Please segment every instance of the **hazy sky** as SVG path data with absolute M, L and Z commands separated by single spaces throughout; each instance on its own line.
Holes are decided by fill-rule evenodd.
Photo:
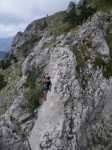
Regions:
M 57 11 L 61 10 L 66 9 L 68 4 L 71 0 L 4 0 L 0 0 L 0 37 L 7 37 L 15 35 L 17 31 L 23 31 L 28 24 L 35 19 L 45 16 L 48 14 L 49 15 Z M 77 0 L 72 0 L 73 1 L 79 1 Z

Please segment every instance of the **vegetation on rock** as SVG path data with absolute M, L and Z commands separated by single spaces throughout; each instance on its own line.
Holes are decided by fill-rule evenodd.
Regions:
M 66 15 L 64 19 L 65 22 L 69 22 L 71 26 L 72 25 L 73 26 L 80 25 L 90 17 L 96 12 L 96 9 L 91 7 L 92 6 L 88 5 L 89 4 L 85 2 L 85 3 L 82 4 L 84 5 L 74 5 L 74 6 Z
M 78 45 L 73 46 L 72 49 L 73 53 L 75 54 L 76 62 L 77 62 L 76 69 L 77 73 L 76 71 L 76 76 L 79 81 L 82 88 L 85 89 L 87 85 L 88 80 L 91 78 L 91 74 L 89 74 L 86 70 L 88 62 L 87 61 L 91 59 L 90 52 L 87 50 L 91 47 L 92 43 L 87 39 L 86 39 L 82 42 L 84 43 L 81 43 Z
M 3 74 L 0 74 L 0 90 L 4 87 L 6 86 L 6 82 L 4 78 Z
M 21 74 L 21 63 L 18 62 L 18 63 L 13 64 L 13 67 L 12 65 L 6 69 L 5 70 L 1 70 L 0 68 L 0 74 L 2 74 L 5 82 L 6 84 L 0 91 L 0 97 L 2 97 L 4 99 L 2 107 L 0 107 L 0 115 L 6 112 L 7 110 L 11 105 L 13 103 L 15 90 L 17 82 L 20 80 Z M 0 84 L 1 86 L 1 82 Z
M 71 29 L 71 25 L 70 27 L 69 23 L 65 22 L 64 23 L 64 19 L 66 15 L 66 11 L 62 11 L 60 12 L 59 12 L 51 16 L 49 16 L 46 18 L 48 26 L 48 32 L 53 35 L 56 36 L 66 33 Z
M 96 56 L 94 64 L 95 69 L 97 67 L 98 67 L 102 69 L 103 75 L 105 78 L 108 78 L 112 76 L 112 60 L 111 59 L 107 62 L 106 63 L 100 55 L 99 55 L 97 56 Z
M 110 24 L 107 31 L 106 40 L 110 50 L 110 56 L 112 60 L 112 24 Z
M 90 0 L 92 1 L 86 0 L 99 10 L 108 10 L 112 8 L 112 0 Z
M 7 57 L 1 60 L 0 61 L 0 69 L 3 69 L 4 70 L 11 66 L 12 63 L 16 63 L 17 62 L 17 58 L 12 54 L 11 55 L 7 55 Z
M 26 103 L 25 102 L 26 111 L 30 113 L 33 113 L 35 109 L 37 109 L 39 107 L 40 103 L 40 99 L 42 96 L 42 87 L 40 79 L 40 77 L 42 73 L 40 69 L 38 67 L 37 69 L 35 68 L 30 72 L 28 74 L 27 79 L 25 84 L 24 85 L 25 88 L 24 95 Z
M 35 44 L 37 42 L 40 40 L 40 37 L 33 35 L 29 38 L 29 39 L 24 42 L 21 46 L 17 48 L 16 57 L 21 58 L 19 59 L 23 58 L 23 59 L 28 56 L 28 55 L 30 52 L 32 48 Z

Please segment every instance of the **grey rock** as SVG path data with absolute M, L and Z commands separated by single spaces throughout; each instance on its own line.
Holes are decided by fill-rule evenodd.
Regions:
M 95 58 L 99 55 L 103 60 L 110 61 L 110 56 L 109 47 L 105 38 L 106 32 L 110 23 L 108 20 L 111 14 L 103 13 L 97 13 L 92 19 L 92 21 L 88 21 L 84 24 L 76 31 L 71 31 L 65 35 L 57 37 L 50 36 L 46 30 L 46 28 L 42 29 L 40 22 L 33 22 L 25 31 L 21 36 L 17 43 L 18 47 L 31 38 L 35 34 L 39 34 L 41 38 L 35 45 L 33 45 L 27 56 L 24 60 L 22 66 L 22 75 L 21 79 L 17 83 L 13 102 L 11 106 L 8 110 L 5 115 L 1 116 L 0 121 L 0 145 L 1 150 L 28 150 L 28 142 L 24 147 L 24 131 L 20 135 L 18 132 L 18 123 L 20 126 L 22 131 L 25 130 L 29 133 L 29 139 L 32 150 L 102 150 L 110 150 L 112 146 L 112 99 L 112 77 L 106 78 L 104 75 L 102 67 L 97 66 L 94 69 Z M 28 77 L 28 73 L 33 71 L 34 67 L 38 72 L 38 68 L 42 70 L 42 73 L 48 72 L 51 78 L 52 86 L 50 91 L 48 92 L 46 101 L 44 100 L 39 108 L 35 111 L 36 117 L 29 117 L 32 115 L 25 111 L 24 105 L 25 103 L 24 91 L 25 89 L 24 85 Z M 20 142 L 15 144 L 16 140 L 20 140 Z M 10 119 L 10 116 L 12 116 L 16 119 Z M 7 144 L 6 145 L 5 140 L 7 140 Z

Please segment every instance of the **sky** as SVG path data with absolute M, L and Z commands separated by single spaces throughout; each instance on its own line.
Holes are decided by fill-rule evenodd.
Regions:
M 55 12 L 66 9 L 68 5 L 71 0 L 0 0 L 0 38 L 6 38 L 12 36 L 13 36 L 19 31 L 24 31 L 24 30 L 28 24 L 32 22 L 33 20 L 49 15 L 53 14 Z M 73 0 L 72 1 L 76 2 L 79 0 Z

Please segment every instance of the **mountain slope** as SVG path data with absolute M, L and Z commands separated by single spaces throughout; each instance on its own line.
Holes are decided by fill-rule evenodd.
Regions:
M 50 61 L 47 66 L 48 70 L 47 70 L 51 76 L 52 82 L 52 89 L 48 94 L 47 101 L 43 103 L 39 110 L 37 120 L 35 125 L 32 131 L 30 138 L 31 145 L 33 150 L 49 149 L 72 150 L 83 149 L 90 150 L 90 148 L 96 150 L 101 148 L 108 149 L 108 144 L 112 144 L 110 141 L 111 139 L 112 133 L 110 132 L 111 128 L 111 119 L 110 117 L 112 112 L 111 109 L 112 104 L 111 101 L 111 92 L 112 88 L 111 81 L 112 71 L 110 74 L 107 70 L 103 72 L 102 65 L 103 67 L 103 59 L 106 57 L 109 61 L 109 48 L 105 39 L 102 31 L 105 31 L 105 27 L 104 23 L 106 20 L 105 15 L 102 21 L 101 18 L 95 16 L 93 22 L 89 22 L 81 27 L 78 32 L 72 32 L 68 33 L 66 37 L 60 37 L 60 41 L 61 43 L 51 50 L 51 54 Z M 112 69 L 110 65 L 106 65 L 105 70 L 109 67 L 110 71 Z M 103 30 L 100 29 L 99 26 L 103 26 Z M 35 52 L 38 51 L 38 47 L 35 48 Z M 100 129 L 106 130 L 101 132 Z M 97 24 L 99 19 L 101 22 Z M 105 143 L 103 142 L 105 137 Z M 108 122 L 107 124 L 104 123 Z M 107 145 L 104 144 L 107 143 Z
M 64 31 L 56 33 L 61 30 L 56 23 L 55 27 L 55 31 L 53 27 L 53 16 L 39 20 L 37 20 L 30 24 L 23 33 L 19 32 L 13 40 L 13 42 L 16 46 L 15 51 L 11 53 L 18 58 L 18 62 L 14 63 L 7 69 L 1 72 L 6 74 L 5 78 L 8 83 L 7 86 L 0 91 L 2 93 L 1 106 L 2 109 L 1 114 L 5 112 L 0 119 L 0 132 L 1 138 L 0 145 L 1 150 L 21 150 L 30 150 L 28 149 L 37 150 L 102 150 L 110 150 L 112 146 L 112 99 L 112 70 L 111 43 L 112 13 L 103 13 L 97 12 L 90 20 L 88 19 L 83 25 Z M 47 100 L 45 101 L 43 97 L 43 92 L 41 88 L 41 79 L 45 72 L 48 72 L 51 78 L 52 86 L 47 95 Z M 54 15 L 55 24 L 60 17 L 60 13 Z M 49 25 L 46 25 L 45 20 L 48 19 Z M 28 138 L 31 147 L 30 149 L 28 143 Z M 63 15 L 61 11 L 61 21 Z M 11 95 L 10 98 L 7 96 Z

